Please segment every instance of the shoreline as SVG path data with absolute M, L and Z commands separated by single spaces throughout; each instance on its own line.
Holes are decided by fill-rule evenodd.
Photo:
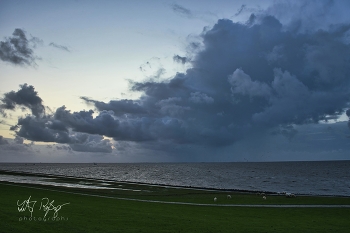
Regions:
M 0 170 L 0 175 L 28 176 L 35 177 L 49 178 L 58 179 L 67 179 L 74 180 L 98 182 L 111 183 L 116 183 L 134 185 L 144 186 L 165 188 L 182 189 L 197 190 L 201 191 L 224 192 L 230 192 L 246 194 L 254 194 L 259 195 L 263 194 L 270 195 L 281 196 L 287 194 L 284 192 L 278 192 L 259 190 L 230 189 L 225 189 L 205 187 L 186 186 L 165 184 L 151 183 L 138 182 L 128 181 L 124 181 L 105 179 L 98 179 L 82 177 L 72 176 L 57 175 L 53 174 L 39 173 L 35 173 L 18 171 L 4 170 Z M 311 197 L 330 197 L 345 198 L 349 198 L 350 196 L 342 195 L 322 195 L 314 194 L 292 193 L 298 196 Z M 59 185 L 41 184 L 39 183 L 35 185 L 49 186 L 64 187 L 68 186 Z M 3 181 L 7 183 L 24 184 L 20 182 L 15 182 Z M 29 182 L 25 184 L 36 184 Z M 107 187 L 100 189 L 108 189 Z M 86 189 L 90 189 L 87 186 Z

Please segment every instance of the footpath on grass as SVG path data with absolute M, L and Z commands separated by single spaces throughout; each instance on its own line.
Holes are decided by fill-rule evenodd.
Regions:
M 148 200 L 131 198 L 115 197 L 100 195 L 94 194 L 90 194 L 74 192 L 44 188 L 34 187 L 30 186 L 26 186 L 15 184 L 2 183 L 2 184 L 12 186 L 27 188 L 59 192 L 70 194 L 95 197 L 106 198 L 120 200 L 133 201 L 153 203 L 168 204 L 182 205 L 199 206 L 209 206 L 232 207 L 252 207 L 257 208 L 255 207 L 272 208 L 350 208 L 350 205 L 336 205 L 338 204 L 333 205 L 327 204 L 329 205 L 317 204 L 318 205 L 312 204 L 307 205 L 303 204 L 298 205 L 298 204 L 246 204 L 215 204 L 217 203 L 209 204 L 201 203 L 179 202 L 164 201 L 152 200 Z

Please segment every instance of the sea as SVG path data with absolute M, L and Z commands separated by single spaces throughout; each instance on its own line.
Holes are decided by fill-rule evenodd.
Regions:
M 213 163 L 97 163 L 0 163 L 0 170 L 39 174 L 45 174 L 61 176 L 86 178 L 99 180 L 133 182 L 149 184 L 164 185 L 184 187 L 230 190 L 260 192 L 267 192 L 280 193 L 287 192 L 304 195 L 339 196 L 350 196 L 350 161 L 315 161 L 311 162 L 255 162 Z

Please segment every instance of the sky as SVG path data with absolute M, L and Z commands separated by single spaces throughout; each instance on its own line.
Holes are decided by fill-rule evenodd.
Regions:
M 350 2 L 325 0 L 301 1 L 231 1 L 225 0 L 207 1 L 147 1 L 78 1 L 32 1 L 0 0 L 0 162 L 212 162 L 350 160 L 350 17 L 348 13 Z

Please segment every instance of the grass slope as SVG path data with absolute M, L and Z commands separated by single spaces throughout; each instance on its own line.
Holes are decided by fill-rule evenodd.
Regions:
M 150 203 L 112 199 L 79 195 L 47 190 L 42 190 L 25 187 L 10 186 L 0 182 L 0 202 L 1 206 L 0 217 L 0 232 L 115 232 L 237 232 L 349 232 L 350 226 L 350 208 L 263 208 L 208 206 L 194 206 L 154 203 Z M 34 207 L 33 216 L 37 218 L 44 215 L 44 212 L 39 210 L 41 198 L 48 197 L 56 205 L 71 202 L 60 209 L 57 215 L 66 218 L 60 221 L 19 221 L 24 215 L 31 216 L 28 211 L 20 213 L 17 209 L 17 200 L 22 202 L 30 197 L 37 202 Z M 212 195 L 222 195 L 222 202 L 229 202 L 229 200 L 224 201 L 225 193 L 204 193 L 191 194 L 190 190 L 177 189 L 169 196 L 188 201 L 198 199 L 207 201 L 211 200 Z M 295 205 L 300 202 L 323 204 L 326 199 L 331 204 L 349 204 L 349 198 L 317 198 L 309 197 L 307 201 L 298 197 L 292 200 L 284 198 L 288 202 L 293 201 Z M 233 196 L 230 202 L 249 203 L 261 201 L 261 197 L 254 195 L 239 194 Z M 161 192 L 151 198 L 162 198 Z M 49 211 L 48 216 L 52 216 L 53 212 Z M 61 188 L 54 188 L 49 189 L 64 190 Z M 83 192 L 95 192 L 86 190 Z

